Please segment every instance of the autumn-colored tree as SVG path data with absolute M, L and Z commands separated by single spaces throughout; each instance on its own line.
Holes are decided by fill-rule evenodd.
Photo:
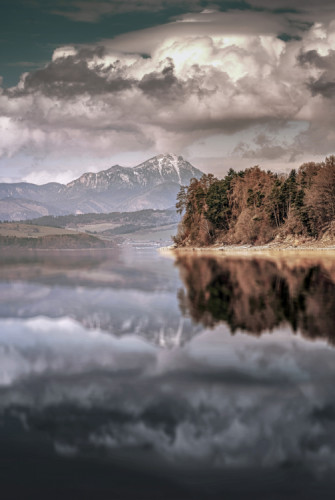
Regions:
M 176 208 L 183 216 L 175 242 L 179 245 L 195 244 L 204 245 L 217 241 L 224 243 L 265 243 L 276 236 L 301 235 L 319 237 L 326 231 L 335 229 L 335 156 L 331 156 L 321 163 L 305 163 L 297 171 L 293 169 L 288 175 L 262 171 L 257 165 L 238 173 L 231 169 L 223 179 L 219 180 L 210 174 L 203 175 L 201 179 L 192 179 L 188 187 L 182 186 L 178 194 Z
M 192 178 L 188 187 L 182 186 L 177 196 L 177 201 L 176 208 L 179 213 L 185 212 L 184 216 L 180 224 L 177 236 L 174 239 L 177 244 L 184 244 L 187 242 L 191 243 L 195 242 L 198 244 L 209 244 L 213 238 L 214 234 L 212 225 L 205 215 L 207 208 L 206 199 L 207 193 L 213 183 L 218 180 L 211 174 L 204 174 L 200 180 Z

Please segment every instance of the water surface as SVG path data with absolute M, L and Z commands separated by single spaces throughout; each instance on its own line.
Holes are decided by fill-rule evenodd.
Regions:
M 1 254 L 0 272 L 0 483 L 3 498 L 89 498 L 144 499 L 299 498 L 333 498 L 335 490 L 334 472 L 335 466 L 335 259 L 328 255 L 312 257 L 223 257 L 180 255 L 174 260 L 163 257 L 152 248 L 121 248 L 117 250 L 71 251 Z

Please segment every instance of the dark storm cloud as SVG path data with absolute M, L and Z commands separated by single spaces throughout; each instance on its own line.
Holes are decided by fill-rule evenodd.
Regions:
M 201 10 L 206 4 L 211 4 L 213 2 L 197 0 L 135 0 L 104 0 L 100 1 L 84 0 L 74 1 L 68 2 L 66 6 L 55 7 L 52 12 L 57 15 L 63 16 L 74 21 L 81 22 L 98 22 L 104 16 L 108 16 L 141 11 L 150 13 L 177 8 L 179 10 L 186 11 Z M 228 2 L 220 2 L 225 4 Z
M 335 76 L 334 74 L 331 81 L 330 81 L 328 76 L 327 75 L 323 75 L 323 76 L 309 84 L 309 88 L 311 91 L 313 96 L 314 95 L 321 95 L 326 98 L 330 99 L 334 97 L 335 97 Z
M 92 95 L 98 95 L 104 93 L 108 93 L 119 92 L 131 88 L 134 83 L 133 80 L 121 77 L 122 69 L 118 61 L 107 66 L 99 65 L 92 69 L 89 67 L 88 60 L 95 56 L 103 57 L 103 48 L 98 48 L 94 50 L 82 49 L 76 55 L 58 58 L 47 65 L 46 67 L 27 74 L 24 80 L 24 84 L 22 88 L 16 88 L 6 92 L 11 98 L 36 92 L 40 92 L 49 97 L 70 98 L 85 93 Z
M 328 99 L 335 96 L 335 50 L 329 50 L 327 55 L 321 55 L 315 50 L 311 50 L 306 52 L 302 52 L 298 57 L 298 62 L 303 66 L 311 66 L 323 71 L 319 77 L 310 79 L 308 86 L 313 96 L 320 95 Z
M 262 10 L 272 12 L 279 16 L 285 16 L 291 18 L 292 22 L 301 23 L 300 29 L 305 29 L 312 21 L 312 17 L 316 14 L 320 14 L 320 11 L 329 11 L 333 9 L 333 0 L 322 0 L 317 3 L 313 0 L 203 0 L 103 0 L 99 1 L 85 0 L 72 0 L 64 6 L 62 3 L 54 6 L 52 10 L 54 14 L 59 15 L 78 22 L 87 22 L 96 23 L 106 16 L 135 12 L 145 12 L 152 13 L 162 11 L 170 12 L 171 15 L 178 12 L 199 12 L 205 9 L 212 9 L 224 11 L 233 10 L 247 11 L 254 10 Z
M 308 50 L 310 51 L 300 53 L 297 59 L 298 61 L 301 65 L 310 64 L 322 69 L 327 68 L 327 66 L 325 58 L 320 55 L 317 50 Z
M 319 12 L 328 8 L 333 9 L 334 5 L 333 0 L 320 0 L 316 3 L 315 0 L 247 0 L 248 4 L 255 7 L 268 9 L 275 10 L 280 14 L 285 13 L 295 13 L 300 12 L 305 13 L 310 11 L 315 12 Z
M 257 8 L 261 8 L 274 11 L 278 13 L 278 15 L 293 14 L 305 14 L 311 12 L 318 13 L 329 10 L 333 11 L 334 5 L 333 0 L 320 0 L 317 2 L 314 0 L 246 0 L 246 3 L 250 6 Z
M 141 79 L 137 79 L 125 76 L 124 68 L 120 59 L 109 65 L 99 64 L 91 68 L 89 63 L 95 55 L 101 58 L 105 56 L 103 47 L 92 50 L 82 49 L 77 54 L 58 58 L 50 63 L 44 68 L 29 73 L 24 77 L 23 86 L 4 91 L 4 94 L 11 98 L 32 94 L 38 92 L 48 97 L 70 99 L 83 94 L 87 94 L 92 97 L 104 94 L 112 94 L 132 88 L 141 92 L 150 99 L 156 99 L 162 103 L 171 100 L 186 99 L 190 91 L 201 93 L 201 78 L 192 78 L 182 81 L 176 77 L 174 64 L 172 58 L 167 58 L 161 71 L 155 71 L 145 74 Z
M 168 97 L 171 97 L 171 93 L 173 94 L 173 98 L 179 98 L 183 96 L 185 90 L 183 85 L 175 75 L 174 70 L 175 68 L 172 60 L 169 59 L 164 69 L 160 72 L 152 72 L 143 76 L 142 80 L 138 83 L 138 87 L 147 95 L 159 99 L 164 100 Z

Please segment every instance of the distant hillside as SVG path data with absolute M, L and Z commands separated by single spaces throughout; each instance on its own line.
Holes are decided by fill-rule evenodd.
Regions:
M 75 215 L 71 214 L 63 216 L 45 216 L 35 219 L 27 220 L 26 223 L 41 226 L 46 226 L 58 228 L 78 229 L 83 228 L 86 230 L 94 230 L 94 226 L 98 225 L 101 229 L 106 228 L 110 229 L 126 225 L 134 225 L 138 229 L 142 228 L 157 227 L 176 223 L 180 221 L 180 216 L 177 214 L 175 209 L 171 210 L 160 210 L 146 209 L 133 212 L 113 212 L 104 214 L 88 213 Z
M 35 225 L 72 229 L 96 235 L 104 239 L 115 239 L 119 242 L 126 240 L 136 241 L 143 240 L 168 244 L 176 233 L 180 217 L 175 210 L 158 210 L 149 209 L 133 212 L 114 212 L 107 214 L 88 214 L 57 216 L 46 216 L 26 222 Z
M 181 185 L 187 185 L 193 177 L 198 179 L 202 176 L 202 172 L 194 167 L 180 156 L 169 154 L 157 156 L 133 168 L 116 165 L 106 170 L 96 173 L 86 173 L 66 185 L 55 183 L 49 183 L 41 186 L 28 183 L 0 183 L 0 220 L 24 220 L 47 215 L 58 215 L 88 213 L 106 213 L 114 211 L 133 211 L 145 209 L 164 209 L 174 207 L 176 196 Z
M 103 248 L 111 246 L 111 243 L 102 240 L 94 236 L 87 234 L 74 231 L 70 231 L 65 229 L 17 223 L 2 223 L 0 226 L 0 248 L 4 247 L 44 249 L 68 249 L 91 248 Z
M 52 208 L 47 205 L 40 202 L 35 201 L 27 199 L 16 198 L 8 197 L 0 200 L 0 216 L 1 220 L 23 220 L 28 218 L 32 218 L 39 217 L 42 215 L 47 215 L 52 212 Z

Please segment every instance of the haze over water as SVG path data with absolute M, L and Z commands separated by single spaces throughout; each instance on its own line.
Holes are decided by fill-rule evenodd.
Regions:
M 180 254 L 175 259 L 163 257 L 153 248 L 124 248 L 116 250 L 70 251 L 2 254 L 0 269 L 0 483 L 3 498 L 55 499 L 62 498 L 133 499 L 146 498 L 178 500 L 204 498 L 313 499 L 333 498 L 335 490 L 335 385 L 335 258 L 326 253 L 316 256 L 295 254 L 258 257 L 240 255 L 221 257 Z

